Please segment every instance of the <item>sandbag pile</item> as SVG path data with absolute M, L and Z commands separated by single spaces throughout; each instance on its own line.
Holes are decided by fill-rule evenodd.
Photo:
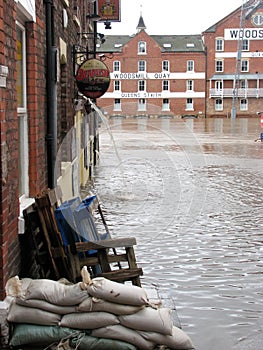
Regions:
M 13 346 L 30 345 L 46 347 L 53 343 L 60 343 L 67 340 L 70 348 L 84 350 L 88 349 L 95 350 L 105 349 L 124 350 L 149 350 L 157 348 L 161 345 L 170 349 L 189 350 L 194 348 L 190 338 L 180 329 L 173 325 L 170 309 L 154 305 L 150 303 L 145 289 L 136 286 L 117 283 L 101 277 L 91 279 L 85 267 L 82 271 L 83 281 L 76 284 L 68 284 L 64 281 L 55 281 L 44 279 L 37 280 L 13 278 L 9 280 L 6 288 L 7 294 L 14 297 L 8 313 L 7 321 L 14 326 L 9 345 Z

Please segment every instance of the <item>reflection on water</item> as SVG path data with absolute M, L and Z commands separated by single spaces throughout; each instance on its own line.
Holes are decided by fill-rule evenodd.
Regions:
M 100 161 L 94 175 L 94 188 L 104 207 L 107 220 L 113 236 L 134 236 L 137 240 L 136 254 L 138 262 L 144 271 L 143 283 L 158 285 L 161 293 L 175 302 L 183 328 L 191 337 L 199 350 L 212 350 L 231 349 L 241 340 L 262 331 L 263 319 L 263 241 L 262 194 L 263 184 L 262 171 L 263 143 L 254 142 L 259 136 L 261 131 L 259 119 L 208 119 L 159 119 L 149 120 L 143 119 L 110 119 L 111 136 L 102 124 L 100 134 Z M 115 147 L 119 150 L 116 157 Z

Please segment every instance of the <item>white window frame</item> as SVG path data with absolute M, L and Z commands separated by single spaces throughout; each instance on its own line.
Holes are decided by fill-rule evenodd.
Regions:
M 194 89 L 194 81 L 192 80 L 187 80 L 186 83 L 186 91 L 193 91 Z
M 186 101 L 186 110 L 194 110 L 193 103 L 193 99 L 191 98 L 187 98 Z
M 215 81 L 215 90 L 218 91 L 222 92 L 223 88 L 223 81 L 222 80 L 219 80 Z
M 249 51 L 249 40 L 247 39 L 243 39 L 242 42 L 242 51 Z
M 162 61 L 162 71 L 166 71 L 169 72 L 170 70 L 170 64 L 169 60 L 166 60 Z
M 116 72 L 120 72 L 121 68 L 121 66 L 120 61 L 114 61 L 113 64 L 113 71 Z
M 241 72 L 249 72 L 249 61 L 246 59 L 242 60 L 241 61 Z
M 146 111 L 146 99 L 142 98 L 138 99 L 138 111 Z
M 216 38 L 215 49 L 218 53 L 220 50 L 220 52 L 224 51 L 224 39 L 222 38 Z
M 117 98 L 115 99 L 114 100 L 114 111 L 121 111 L 122 110 L 121 103 L 121 99 Z
M 170 84 L 169 80 L 163 80 L 162 83 L 162 91 L 169 91 L 170 89 Z
M 164 98 L 162 101 L 162 111 L 170 111 L 170 100 L 168 98 Z
M 240 111 L 247 111 L 248 109 L 248 99 L 244 98 L 240 100 Z
M 138 83 L 138 91 L 142 92 L 140 91 L 146 91 L 146 81 L 144 80 L 139 80 Z
M 222 60 L 216 60 L 215 63 L 215 71 L 218 72 L 224 72 L 224 61 Z
M 138 63 L 138 72 L 146 72 L 146 61 L 144 60 L 139 60 Z
M 194 60 L 188 60 L 187 63 L 187 72 L 194 72 Z
M 114 83 L 114 91 L 121 91 L 121 81 L 119 80 L 115 80 Z
M 17 21 L 16 23 L 16 27 L 21 33 L 22 39 L 21 56 L 22 60 L 20 81 L 21 85 L 21 95 L 22 105 L 17 108 L 18 117 L 19 125 L 19 191 L 20 199 L 27 198 L 29 195 L 29 149 L 28 126 L 27 103 L 27 93 L 26 84 L 27 80 L 26 75 L 26 32 L 25 28 L 21 23 Z M 19 75 L 17 79 L 19 82 Z
M 215 111 L 223 111 L 223 99 L 219 98 L 218 97 L 215 101 Z M 220 100 L 220 104 L 219 102 Z
M 138 44 L 138 54 L 146 54 L 146 42 L 144 41 L 139 41 Z

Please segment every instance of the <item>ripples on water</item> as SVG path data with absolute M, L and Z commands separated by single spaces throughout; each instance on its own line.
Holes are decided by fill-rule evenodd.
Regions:
M 143 285 L 157 285 L 162 295 L 174 301 L 184 330 L 191 336 L 198 350 L 211 350 L 232 349 L 236 343 L 261 331 L 263 322 L 263 271 L 262 166 L 263 144 L 254 142 L 261 132 L 259 120 L 172 120 L 128 120 L 110 120 L 111 134 L 102 125 L 100 140 L 101 144 L 100 161 L 94 175 L 94 190 L 99 196 L 104 208 L 106 217 L 113 236 L 133 236 L 137 238 L 136 254 L 138 263 L 144 270 Z

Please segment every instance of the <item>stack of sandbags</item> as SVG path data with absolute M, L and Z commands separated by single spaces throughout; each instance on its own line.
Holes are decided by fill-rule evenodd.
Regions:
M 117 283 L 101 277 L 91 279 L 85 267 L 82 271 L 83 281 L 76 284 L 69 285 L 59 282 L 48 280 L 28 280 L 20 286 L 19 292 L 11 305 L 7 320 L 16 325 L 10 344 L 14 346 L 21 345 L 17 339 L 24 338 L 21 334 L 26 329 L 25 324 L 35 327 L 31 331 L 37 334 L 51 332 L 50 339 L 54 342 L 68 338 L 72 347 L 82 350 L 91 349 L 98 350 L 102 349 L 129 350 L 141 349 L 150 350 L 160 345 L 173 349 L 189 350 L 194 348 L 190 338 L 180 329 L 172 324 L 171 309 L 153 306 L 149 301 L 146 291 L 142 288 L 136 286 Z M 34 336 L 34 344 L 41 342 Z

